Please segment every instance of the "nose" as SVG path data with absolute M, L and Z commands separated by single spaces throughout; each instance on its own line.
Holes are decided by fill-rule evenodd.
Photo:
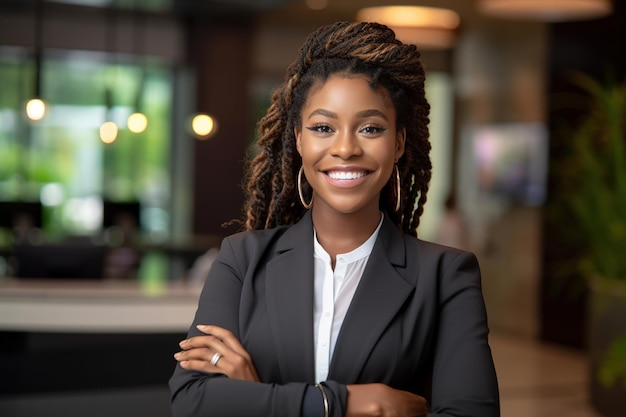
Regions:
M 330 154 L 334 156 L 338 157 L 342 159 L 348 159 L 354 156 L 362 155 L 362 149 L 360 145 L 359 140 L 352 132 L 347 131 L 344 133 L 337 133 L 333 141 L 329 150 Z

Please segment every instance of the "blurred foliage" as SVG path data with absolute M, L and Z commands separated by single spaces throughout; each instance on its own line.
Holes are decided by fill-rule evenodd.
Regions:
M 581 250 L 564 263 L 562 270 L 567 273 L 576 273 L 585 280 L 586 284 L 596 289 L 609 287 L 618 289 L 617 293 L 626 294 L 626 82 L 603 84 L 583 74 L 578 73 L 573 76 L 574 82 L 580 89 L 586 108 L 579 123 L 559 133 L 569 136 L 563 154 L 553 165 L 553 175 L 558 178 L 559 187 L 549 215 L 558 216 L 564 237 L 575 241 Z M 611 344 L 607 352 L 603 352 L 604 359 L 597 370 L 598 381 L 606 387 L 611 387 L 621 378 L 626 384 L 626 336 L 619 335 Z M 608 317 L 608 320 L 624 320 L 624 317 Z
M 626 336 L 617 339 L 617 340 L 612 343 L 606 355 L 605 359 L 597 371 L 598 378 L 601 384 L 606 387 L 612 387 L 621 379 L 626 388 Z
M 552 215 L 559 216 L 565 236 L 579 241 L 584 250 L 569 266 L 586 277 L 599 277 L 626 282 L 626 204 L 626 82 L 604 85 L 593 79 L 582 74 L 576 74 L 574 80 L 585 96 L 589 107 L 579 125 L 570 127 L 564 134 L 570 136 L 563 156 L 553 163 L 553 171 L 561 185 L 554 200 Z
M 95 195 L 107 200 L 122 201 L 150 200 L 150 204 L 165 205 L 169 184 L 169 155 L 171 130 L 172 74 L 168 66 L 148 58 L 125 57 L 119 60 L 101 53 L 74 51 L 60 51 L 44 54 L 42 69 L 42 97 L 48 105 L 46 118 L 40 122 L 29 122 L 24 115 L 24 104 L 34 91 L 34 65 L 28 51 L 15 48 L 8 50 L 0 48 L 0 167 L 0 200 L 37 200 L 41 189 L 47 184 L 60 184 L 64 191 L 64 200 Z M 107 116 L 105 90 L 110 90 L 112 97 L 112 112 L 120 128 L 118 138 L 114 143 L 106 145 L 100 141 L 98 129 Z M 148 129 L 135 135 L 126 128 L 125 117 L 136 110 L 137 104 L 149 120 Z M 47 231 L 58 232 L 59 222 L 47 226 Z

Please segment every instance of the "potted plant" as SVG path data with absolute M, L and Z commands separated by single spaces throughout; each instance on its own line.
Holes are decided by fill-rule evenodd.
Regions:
M 574 79 L 584 95 L 586 108 L 580 121 L 568 134 L 566 150 L 554 168 L 565 187 L 558 192 L 556 209 L 565 221 L 561 221 L 568 235 L 579 240 L 582 251 L 572 262 L 580 276 L 584 277 L 588 290 L 588 350 L 590 361 L 590 389 L 591 400 L 597 410 L 607 417 L 626 416 L 626 82 L 604 85 L 585 75 L 576 74 Z

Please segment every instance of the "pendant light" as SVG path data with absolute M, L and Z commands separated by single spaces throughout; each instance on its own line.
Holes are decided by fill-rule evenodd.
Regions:
M 356 20 L 374 22 L 384 24 L 393 29 L 398 39 L 406 43 L 414 44 L 423 49 L 449 49 L 454 45 L 458 28 L 460 24 L 460 18 L 455 11 L 439 8 L 415 6 L 382 6 L 363 8 L 357 12 Z
M 117 125 L 113 120 L 113 93 L 111 89 L 107 86 L 105 89 L 105 101 L 106 113 L 105 120 L 100 127 L 99 132 L 101 141 L 106 144 L 110 144 L 114 142 L 118 138 L 119 129 Z
M 135 56 L 141 61 L 140 73 L 137 86 L 137 90 L 135 95 L 134 112 L 127 118 L 127 126 L 130 131 L 137 134 L 145 131 L 148 126 L 148 118 L 143 112 L 142 102 L 144 93 L 146 78 L 146 67 L 144 53 L 144 19 L 135 3 L 133 13 L 133 48 Z
M 28 118 L 33 121 L 38 121 L 44 118 L 46 111 L 46 104 L 41 97 L 42 60 L 43 58 L 43 49 L 42 45 L 43 41 L 43 0 L 37 0 L 35 7 L 35 19 L 34 52 L 34 62 L 35 66 L 34 71 L 34 97 L 33 97 L 27 101 L 25 110 Z
M 200 113 L 192 116 L 191 127 L 192 131 L 196 138 L 200 140 L 206 140 L 214 136 L 217 130 L 217 123 L 214 117 L 208 114 L 204 113 Z
M 603 17 L 612 13 L 612 5 L 611 0 L 478 0 L 477 5 L 478 10 L 482 13 L 489 16 L 519 20 L 531 20 L 549 22 L 558 22 L 576 20 L 583 20 Z
M 102 142 L 106 144 L 110 144 L 116 141 L 119 133 L 119 128 L 113 117 L 114 98 L 112 89 L 115 83 L 110 79 L 115 76 L 110 76 L 111 68 L 107 68 L 105 72 L 105 94 L 104 98 L 106 110 L 105 119 L 99 130 L 99 135 Z M 106 30 L 106 50 L 111 54 L 116 54 L 116 33 L 117 15 L 113 5 L 111 5 L 108 10 Z

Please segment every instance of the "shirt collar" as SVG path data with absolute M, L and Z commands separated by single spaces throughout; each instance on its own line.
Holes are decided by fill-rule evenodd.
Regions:
M 372 234 L 362 245 L 347 253 L 341 254 L 337 254 L 337 257 L 342 256 L 347 263 L 354 262 L 365 257 L 369 256 L 373 248 L 384 220 L 384 213 L 381 211 L 381 217 L 378 226 Z M 314 256 L 323 259 L 330 260 L 330 256 L 321 245 L 318 241 L 316 232 L 314 227 Z

